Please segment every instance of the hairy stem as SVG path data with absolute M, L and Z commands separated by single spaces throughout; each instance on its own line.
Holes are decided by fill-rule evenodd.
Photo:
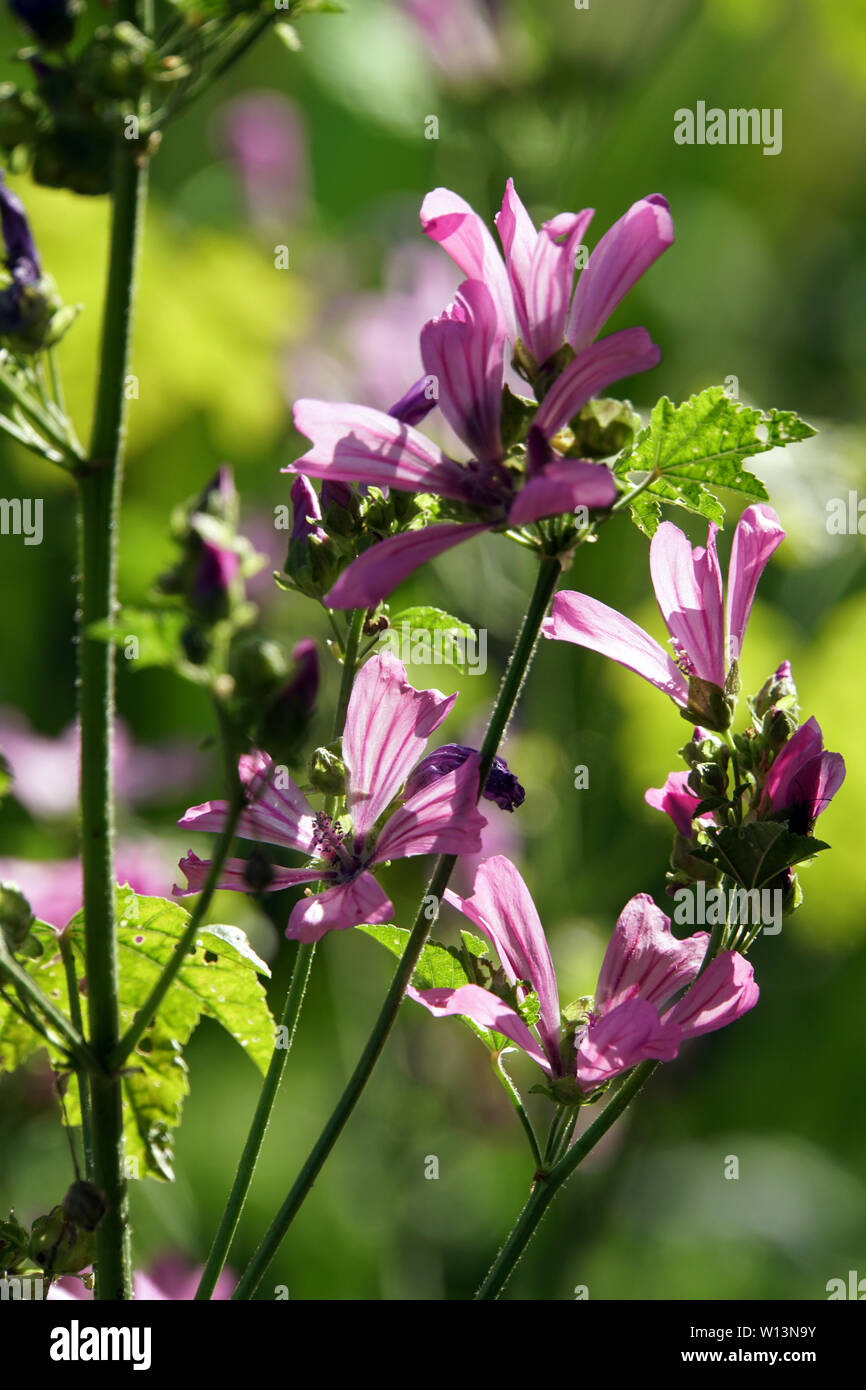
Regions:
M 436 915 L 430 904 L 438 905 L 459 856 L 445 855 L 438 858 L 389 990 L 360 1058 L 336 1106 L 309 1155 L 297 1179 L 252 1258 L 233 1295 L 235 1299 L 251 1298 L 313 1185 L 362 1094 L 384 1047 Z M 562 570 L 559 559 L 543 556 L 535 588 L 497 698 L 481 749 L 479 776 L 479 798 L 533 657 L 542 623 Z
M 294 1038 L 315 954 L 315 943 L 298 943 L 291 980 L 279 1026 L 286 1036 L 284 1046 L 275 1046 L 226 1206 L 213 1242 L 195 1297 L 197 1301 L 210 1299 L 224 1265 L 247 1199 Z M 366 612 L 360 608 L 351 614 L 344 650 L 342 675 L 333 727 L 335 740 L 342 733 L 359 657 L 359 646 Z M 332 798 L 325 809 L 331 815 L 337 811 L 337 798 Z
M 111 645 L 89 637 L 90 625 L 113 617 L 116 600 L 116 534 L 125 441 L 125 380 L 129 359 L 136 270 L 146 191 L 146 166 L 131 144 L 118 137 L 115 159 L 109 268 L 103 319 L 99 377 L 89 466 L 79 476 L 80 555 L 78 700 L 81 737 L 81 829 L 90 1044 L 105 1064 L 115 1053 L 119 1036 L 117 947 L 115 938 L 112 731 L 114 712 L 114 655 Z M 96 1298 L 104 1301 L 132 1297 L 122 1111 L 122 1081 L 120 1075 L 91 1076 L 93 1178 L 107 1198 L 107 1211 L 96 1232 Z

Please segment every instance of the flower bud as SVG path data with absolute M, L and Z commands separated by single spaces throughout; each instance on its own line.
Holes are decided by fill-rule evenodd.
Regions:
M 767 710 L 762 721 L 761 732 L 763 738 L 772 750 L 776 752 L 790 739 L 797 730 L 798 726 L 797 720 L 791 712 L 783 708 L 774 706 Z
M 408 798 L 456 768 L 462 766 L 466 759 L 477 751 L 470 747 L 454 744 L 447 744 L 429 754 L 417 765 L 407 780 L 404 792 L 404 800 Z M 482 792 L 484 798 L 493 802 L 502 809 L 511 812 L 521 805 L 525 798 L 525 791 L 502 757 L 496 756 Z
M 407 425 L 418 426 L 439 402 L 435 386 L 435 378 L 425 375 L 418 379 L 400 399 L 388 411 L 389 415 Z
M 33 912 L 27 899 L 15 885 L 0 884 L 0 929 L 13 955 L 19 952 L 35 919 Z
M 603 459 L 619 453 L 632 443 L 635 433 L 640 427 L 640 418 L 629 403 L 613 399 L 593 399 L 585 405 L 570 423 L 574 438 L 574 443 L 569 451 L 573 456 L 586 459 Z
M 6 151 L 10 151 L 21 145 L 29 144 L 35 136 L 37 124 L 42 109 L 39 100 L 34 93 L 18 89 L 13 83 L 0 83 L 0 148 Z
M 65 47 L 73 37 L 78 17 L 84 7 L 80 0 L 9 0 L 10 9 L 18 20 L 44 48 Z
M 688 774 L 687 783 L 690 790 L 700 799 L 711 797 L 723 797 L 727 790 L 727 773 L 716 763 L 697 763 Z
M 271 695 L 288 674 L 288 664 L 283 648 L 275 642 L 256 636 L 247 639 L 233 651 L 231 661 L 231 673 L 234 677 L 238 694 L 242 697 L 260 698 Z
M 309 766 L 309 780 L 316 789 L 326 794 L 341 795 L 345 793 L 346 773 L 342 758 L 331 748 L 324 746 L 316 749 L 311 756 Z
M 783 661 L 771 677 L 765 682 L 754 701 L 754 708 L 757 715 L 763 717 L 773 705 L 781 705 L 795 713 L 797 708 L 797 692 L 792 675 L 790 661 Z
M 100 1188 L 90 1181 L 79 1179 L 71 1185 L 64 1197 L 62 1205 L 68 1220 L 76 1226 L 90 1232 L 96 1229 L 108 1209 L 108 1200 Z
M 727 697 L 724 690 L 713 683 L 693 675 L 689 680 L 689 695 L 688 708 L 680 710 L 681 716 L 692 723 L 700 725 L 717 732 L 724 732 L 729 728 L 732 721 L 735 707 L 733 700 Z
M 133 100 L 139 97 L 146 83 L 153 50 L 153 42 L 129 21 L 122 21 L 112 27 L 102 26 L 96 30 L 92 41 L 82 56 L 82 73 L 101 97 L 111 100 Z
M 292 761 L 314 713 L 320 680 L 319 658 L 315 642 L 311 639 L 303 639 L 294 648 L 292 654 L 294 669 L 290 678 L 273 696 L 262 721 L 261 742 L 275 756 L 283 756 Z

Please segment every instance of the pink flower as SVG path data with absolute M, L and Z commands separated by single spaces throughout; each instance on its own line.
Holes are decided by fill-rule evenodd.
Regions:
M 496 70 L 502 61 L 497 40 L 492 11 L 494 7 L 488 0 L 402 0 L 405 9 L 417 27 L 428 52 L 450 81 L 463 82 Z
M 764 784 L 762 803 L 763 814 L 776 815 L 787 811 L 791 830 L 801 834 L 810 834 L 815 821 L 842 785 L 846 774 L 845 762 L 841 754 L 828 752 L 824 749 L 822 730 L 813 716 L 800 727 L 776 755 Z
M 667 814 L 673 822 L 677 831 L 686 838 L 692 838 L 694 832 L 692 822 L 699 799 L 687 785 L 689 773 L 684 771 L 676 771 L 669 774 L 662 788 L 650 788 L 645 793 L 645 801 L 652 807 Z M 712 824 L 714 820 L 712 813 L 705 813 L 698 818 L 701 824 Z
M 662 690 L 684 709 L 689 703 L 689 677 L 694 676 L 724 688 L 729 664 L 738 659 L 757 584 L 765 565 L 785 535 L 774 509 L 761 503 L 745 509 L 735 531 L 728 573 L 727 620 L 725 624 L 723 587 L 715 540 L 717 526 L 709 524 L 706 549 L 692 546 L 682 531 L 670 522 L 661 523 L 651 542 L 650 567 L 655 595 L 670 635 L 673 658 L 643 629 L 601 601 L 576 591 L 561 591 L 555 598 L 551 615 L 541 627 L 545 637 L 568 641 L 611 657 Z
M 595 212 L 591 209 L 557 215 L 537 230 L 509 179 L 496 223 L 505 254 L 504 262 L 485 223 L 463 198 L 446 188 L 438 188 L 426 196 L 420 214 L 425 235 L 442 245 L 466 276 L 483 280 L 491 289 L 512 342 L 518 335 L 540 366 L 567 341 L 578 356 L 559 380 L 566 396 L 578 371 L 579 354 L 594 341 L 607 319 L 640 277 L 674 241 L 673 226 L 667 202 L 659 193 L 638 200 L 603 236 L 589 258 L 572 297 L 574 267 L 581 241 Z M 573 408 L 560 423 L 577 412 Z
M 347 833 L 322 813 L 315 812 L 295 783 L 262 752 L 242 756 L 238 768 L 247 798 L 247 808 L 240 814 L 238 836 L 297 850 L 318 861 L 303 868 L 266 867 L 262 883 L 262 866 L 238 859 L 227 860 L 218 886 L 243 891 L 266 888 L 272 891 L 320 880 L 332 885 L 323 891 L 303 898 L 293 908 L 286 931 L 288 938 L 313 942 L 330 930 L 387 921 L 394 908 L 370 870 L 391 859 L 434 853 L 458 854 L 477 850 L 485 819 L 477 809 L 479 756 L 474 753 L 458 767 L 407 798 L 379 827 L 378 822 L 398 795 L 432 734 L 442 724 L 457 698 L 437 691 L 416 691 L 408 682 L 404 666 L 388 652 L 372 657 L 355 678 L 341 747 L 346 771 L 346 802 L 352 825 Z M 224 827 L 229 807 L 221 800 L 189 809 L 179 824 L 217 833 Z M 177 895 L 200 891 L 210 866 L 191 853 L 179 863 L 188 880 L 188 889 L 174 888 Z
M 573 1072 L 581 1089 L 587 1092 L 646 1059 L 673 1060 L 682 1042 L 730 1024 L 754 1006 L 759 996 L 751 965 L 739 953 L 723 952 L 699 975 L 709 937 L 700 932 L 680 942 L 670 932 L 670 919 L 643 893 L 627 903 L 617 923 L 604 958 L 588 1023 L 575 1036 L 576 1064 Z M 496 950 L 507 979 L 522 1000 L 529 986 L 538 997 L 539 1013 L 534 1033 L 514 1007 L 475 984 L 420 991 L 411 987 L 409 995 L 437 1016 L 462 1015 L 511 1039 L 553 1078 L 573 1073 L 563 1054 L 563 1037 L 556 980 L 545 935 L 529 891 L 515 867 L 505 858 L 493 858 L 479 867 L 472 898 L 463 901 L 448 891 L 445 896 L 486 935 Z M 692 986 L 677 1003 L 672 1000 L 686 986 Z
M 192 1267 L 183 1257 L 171 1255 L 164 1257 L 152 1264 L 148 1273 L 136 1271 L 133 1280 L 133 1293 L 135 1301 L 193 1301 L 205 1266 Z M 52 1283 L 46 1296 L 46 1301 L 93 1301 L 93 1295 L 78 1276 L 63 1276 Z M 230 1300 L 237 1282 L 236 1276 L 229 1269 L 223 1269 L 211 1297 L 213 1302 Z
M 626 329 L 594 343 L 604 321 L 631 285 L 673 238 L 667 205 L 658 194 L 637 204 L 598 244 L 571 298 L 576 252 L 592 213 L 560 214 L 537 232 L 509 182 L 498 222 L 506 254 L 504 262 L 486 226 L 463 199 L 443 188 L 425 198 L 420 217 L 427 236 L 442 244 L 467 277 L 444 313 L 425 324 L 421 334 L 421 354 L 426 374 L 389 415 L 363 406 L 302 399 L 295 404 L 294 425 L 313 442 L 310 451 L 283 471 L 433 494 L 469 505 L 479 513 L 479 523 L 446 522 L 389 538 L 365 552 L 345 570 L 324 600 L 332 609 L 375 605 L 421 564 L 484 530 L 523 525 L 582 506 L 596 510 L 610 506 L 617 495 L 613 477 L 604 466 L 558 456 L 550 443 L 581 408 L 614 381 L 657 365 L 661 353 L 643 328 Z M 534 417 L 525 484 L 518 491 L 514 471 L 505 466 L 500 424 L 508 345 L 521 333 L 540 366 L 567 341 L 577 354 L 547 391 Z M 414 428 L 432 399 L 472 456 L 466 464 L 455 461 Z
M 79 737 L 77 725 L 69 725 L 58 737 L 48 737 L 34 732 L 18 712 L 10 708 L 1 708 L 0 713 L 0 749 L 10 764 L 14 777 L 11 793 L 36 817 L 59 817 L 74 814 L 77 804 L 79 761 Z M 197 778 L 203 765 L 202 757 L 194 750 L 180 744 L 168 744 L 160 748 L 134 745 L 126 727 L 118 720 L 114 733 L 114 761 L 118 800 L 136 802 L 163 796 L 174 787 Z
M 36 917 L 61 932 L 74 915 L 81 909 L 83 900 L 82 866 L 79 859 L 57 861 L 4 858 L 0 860 L 0 881 L 14 883 L 24 893 Z M 117 881 L 122 884 L 126 883 L 137 893 L 144 896 L 166 896 L 170 881 L 167 854 L 157 843 L 140 839 L 135 841 L 121 840 L 117 846 L 115 870 Z

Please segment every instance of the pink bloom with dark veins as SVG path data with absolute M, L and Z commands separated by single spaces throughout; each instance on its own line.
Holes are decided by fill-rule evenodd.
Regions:
M 773 508 L 763 503 L 746 508 L 735 531 L 729 566 L 726 609 L 715 538 L 718 527 L 710 522 L 706 548 L 692 547 L 684 533 L 670 522 L 661 523 L 650 545 L 650 571 L 656 598 L 670 635 L 673 657 L 640 626 L 600 601 L 580 592 L 562 590 L 555 598 L 550 616 L 541 627 L 546 638 L 571 642 L 607 656 L 639 674 L 685 708 L 689 701 L 689 677 L 695 676 L 723 688 L 731 661 L 738 660 L 759 577 L 785 533 Z
M 436 1016 L 462 1015 L 509 1038 L 552 1078 L 574 1075 L 581 1089 L 587 1092 L 646 1059 L 673 1060 L 682 1042 L 730 1024 L 753 1007 L 759 997 L 751 965 L 738 953 L 723 952 L 699 975 L 709 938 L 703 931 L 681 941 L 672 936 L 669 919 L 646 894 L 637 895 L 624 908 L 608 945 L 587 1024 L 575 1035 L 576 1063 L 562 1057 L 562 1028 L 557 984 L 547 941 L 531 895 L 519 872 L 507 859 L 496 857 L 480 865 L 471 898 L 463 899 L 447 890 L 444 898 L 466 916 L 493 944 L 509 984 L 524 998 L 528 987 L 536 993 L 539 1007 L 538 1021 L 531 1029 L 516 1009 L 493 993 L 474 984 L 425 990 L 409 989 L 409 995 Z M 672 1000 L 687 985 L 692 987 L 677 1003 Z
M 389 860 L 425 854 L 472 853 L 478 849 L 485 818 L 476 808 L 479 761 L 478 754 L 408 797 L 379 825 L 380 819 L 393 803 L 425 750 L 428 739 L 446 718 L 457 698 L 434 690 L 418 691 L 409 684 L 404 666 L 388 652 L 370 658 L 356 677 L 348 707 L 342 749 L 346 773 L 346 800 L 352 828 L 345 833 L 324 814 L 315 812 L 295 783 L 286 775 L 279 779 L 273 762 L 263 752 L 242 756 L 238 768 L 248 803 L 239 819 L 237 833 L 242 838 L 298 850 L 316 862 L 301 868 L 268 867 L 264 884 L 256 885 L 247 860 L 227 859 L 219 886 L 245 892 L 260 887 L 273 891 L 321 880 L 329 885 L 324 891 L 302 898 L 293 908 L 285 934 L 291 939 L 313 942 L 330 930 L 388 921 L 394 907 L 370 870 Z M 180 825 L 220 833 L 228 815 L 228 804 L 220 800 L 189 809 Z M 188 879 L 187 890 L 175 888 L 176 895 L 201 891 L 210 865 L 191 853 L 179 864 Z

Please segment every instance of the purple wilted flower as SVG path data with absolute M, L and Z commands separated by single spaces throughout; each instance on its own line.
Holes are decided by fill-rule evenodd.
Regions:
M 764 784 L 762 800 L 763 815 L 777 815 L 787 813 L 790 828 L 797 833 L 809 834 L 819 814 L 825 809 L 844 781 L 847 772 L 842 754 L 825 751 L 820 725 L 813 716 L 793 734 L 775 757 Z
M 673 657 L 643 629 L 609 606 L 583 593 L 563 590 L 555 598 L 551 614 L 541 627 L 545 637 L 574 643 L 609 657 L 632 670 L 669 695 L 683 709 L 689 706 L 689 680 L 692 675 L 723 689 L 730 663 L 738 660 L 759 577 L 785 533 L 773 508 L 761 503 L 745 509 L 735 531 L 728 573 L 726 624 L 721 573 L 714 539 L 718 528 L 710 522 L 706 549 L 692 546 L 683 532 L 669 521 L 661 524 L 650 542 L 650 569 L 655 595 L 671 638 Z
M 78 15 L 83 7 L 80 0 L 9 0 L 10 8 L 17 19 L 46 47 L 65 46 L 73 36 Z
M 433 853 L 460 853 L 476 851 L 485 820 L 476 807 L 479 758 L 474 754 L 451 772 L 407 798 L 381 826 L 376 825 L 397 796 L 430 737 L 446 718 L 457 698 L 435 690 L 417 691 L 409 684 L 404 666 L 388 652 L 372 657 L 357 675 L 349 702 L 341 749 L 346 771 L 346 804 L 352 824 L 349 832 L 314 810 L 289 776 L 278 777 L 272 761 L 262 752 L 243 756 L 238 767 L 248 802 L 236 829 L 239 837 L 298 850 L 318 862 L 303 868 L 268 867 L 264 887 L 272 891 L 320 880 L 332 886 L 296 903 L 285 932 L 288 938 L 313 942 L 330 930 L 387 921 L 394 908 L 370 870 L 390 859 Z M 226 801 L 191 807 L 179 824 L 215 833 L 223 830 L 229 811 Z M 219 887 L 251 891 L 250 867 L 245 860 L 227 859 Z M 200 891 L 210 865 L 191 853 L 180 865 L 188 880 L 187 890 L 175 889 L 177 895 Z
M 407 797 L 460 766 L 478 751 L 470 747 L 454 744 L 447 744 L 427 755 L 416 767 L 407 781 L 405 791 Z M 502 756 L 495 756 L 482 793 L 484 798 L 493 802 L 503 810 L 512 812 L 525 801 L 525 790 Z
M 697 978 L 706 952 L 708 933 L 697 933 L 681 942 L 672 936 L 669 920 L 646 894 L 636 895 L 624 908 L 607 949 L 599 977 L 593 1006 L 574 1039 L 576 1061 L 562 1045 L 564 1039 L 556 978 L 546 937 L 529 890 L 514 865 L 499 856 L 479 866 L 472 897 L 464 900 L 447 890 L 444 898 L 461 911 L 493 943 L 507 980 L 522 1002 L 529 988 L 537 995 L 539 1010 L 534 1032 L 511 1005 L 478 985 L 407 991 L 436 1016 L 462 1015 L 507 1037 L 537 1062 L 551 1078 L 573 1076 L 585 1093 L 645 1059 L 673 1060 L 682 1042 L 730 1024 L 754 1006 L 759 995 L 750 964 L 739 953 L 723 952 Z M 693 987 L 678 1003 L 671 1003 L 674 995 L 689 984 Z

